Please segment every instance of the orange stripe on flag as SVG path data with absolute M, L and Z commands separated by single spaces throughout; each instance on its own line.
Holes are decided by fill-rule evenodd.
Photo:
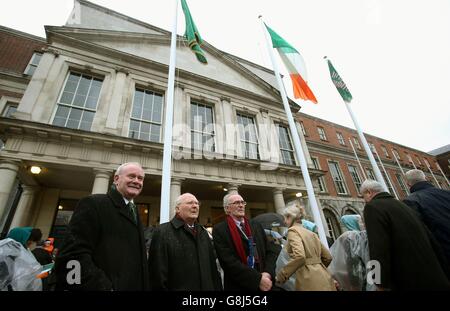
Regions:
M 303 79 L 300 74 L 290 74 L 290 77 L 292 81 L 293 88 L 294 94 L 294 98 L 300 98 L 304 100 L 309 100 L 316 104 L 317 104 L 317 100 L 311 90 Z

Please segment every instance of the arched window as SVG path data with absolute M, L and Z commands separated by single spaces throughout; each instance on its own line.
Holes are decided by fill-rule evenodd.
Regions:
M 328 229 L 327 235 L 334 239 L 335 240 L 340 236 L 341 232 L 340 226 L 334 213 L 328 209 L 323 209 L 324 216 L 327 223 Z

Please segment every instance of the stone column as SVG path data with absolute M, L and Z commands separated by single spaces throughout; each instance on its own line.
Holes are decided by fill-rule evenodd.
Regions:
M 94 169 L 95 178 L 92 190 L 92 194 L 106 194 L 108 191 L 109 187 L 109 183 L 111 175 L 111 172 L 107 170 L 99 169 Z
M 231 183 L 227 185 L 228 193 L 229 194 L 238 194 L 238 189 L 239 185 L 237 184 Z
M 171 179 L 170 196 L 170 209 L 169 218 L 171 219 L 174 217 L 175 213 L 175 202 L 177 198 L 181 195 L 181 186 L 184 179 L 174 178 Z
M 32 120 L 32 112 L 36 102 L 42 90 L 43 86 L 46 81 L 48 73 L 55 59 L 55 53 L 47 52 L 43 54 L 30 82 L 18 106 L 17 110 L 14 115 L 16 118 L 24 120 Z
M 33 186 L 25 186 L 24 184 L 22 193 L 16 210 L 12 221 L 10 227 L 11 228 L 31 225 L 30 222 L 34 210 L 33 203 L 37 187 Z
M 274 203 L 275 211 L 280 214 L 282 213 L 285 207 L 285 204 L 283 194 L 283 190 L 285 189 L 279 188 L 274 188 L 273 191 Z
M 6 206 L 11 193 L 13 190 L 14 185 L 19 169 L 19 163 L 14 161 L 6 161 L 4 160 L 0 162 L 0 220 L 2 219 L 6 211 Z
M 112 91 L 112 95 L 111 100 L 109 105 L 109 109 L 106 124 L 105 131 L 109 133 L 116 134 L 118 123 L 119 116 L 122 104 L 122 98 L 124 91 L 127 73 L 124 69 L 116 69 L 116 75 L 114 83 L 114 87 Z

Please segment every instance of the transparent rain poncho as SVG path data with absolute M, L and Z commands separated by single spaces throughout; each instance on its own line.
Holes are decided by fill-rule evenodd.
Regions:
M 369 260 L 369 251 L 366 231 L 347 231 L 342 234 L 334 243 L 330 249 L 331 254 L 333 259 L 328 268 L 333 277 L 339 284 L 340 289 L 346 291 L 360 291 L 375 290 L 375 286 L 367 283 L 366 276 L 366 265 Z
M 27 250 L 18 242 L 12 239 L 8 238 L 0 241 L 0 291 L 4 291 L 8 290 L 8 286 L 15 291 L 42 291 L 42 280 L 37 278 L 37 276 L 43 268 L 35 258 L 32 253 Z

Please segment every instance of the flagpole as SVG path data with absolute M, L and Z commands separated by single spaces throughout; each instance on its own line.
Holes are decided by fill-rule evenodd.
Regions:
M 364 179 L 367 179 L 367 177 L 362 165 L 357 154 L 352 142 L 350 138 L 349 137 L 349 141 L 351 146 L 356 159 L 359 165 L 363 175 Z M 359 189 L 358 190 L 359 192 Z
M 268 37 L 268 34 L 261 16 L 259 16 L 265 37 L 269 53 L 273 66 L 284 108 L 288 121 L 291 134 L 293 140 L 296 153 L 299 160 L 302 174 L 307 190 L 308 198 L 313 215 L 314 220 L 318 227 L 319 237 L 323 245 L 329 248 L 318 205 L 315 196 L 312 183 L 310 177 L 307 166 L 306 161 L 299 137 L 286 95 L 285 90 L 274 55 L 270 41 Z
M 394 158 L 397 164 L 400 169 L 400 172 L 401 170 L 403 176 L 405 176 L 405 173 L 398 160 L 394 152 L 393 154 Z M 406 189 L 407 194 L 410 194 L 410 192 L 407 186 Z
M 378 153 L 374 146 L 373 150 L 374 149 L 373 151 L 377 157 L 378 160 L 385 174 L 387 181 L 391 187 L 393 192 L 394 192 L 394 195 L 398 201 L 399 199 L 399 197 L 396 190 L 393 185 L 389 176 L 380 158 Z
M 172 150 L 172 138 L 173 118 L 174 96 L 174 83 L 175 77 L 176 55 L 177 31 L 177 22 L 178 0 L 174 0 L 175 12 L 171 36 L 170 57 L 168 79 L 166 112 L 165 118 L 164 137 L 163 163 L 161 193 L 160 214 L 160 223 L 164 223 L 169 221 L 170 213 L 170 194 L 171 172 Z
M 437 180 L 434 175 L 430 167 L 429 163 L 425 160 L 424 159 L 425 164 L 427 167 L 432 176 L 436 183 L 437 187 L 439 187 L 441 190 L 442 188 Z
M 438 162 L 435 162 L 437 167 L 438 167 L 439 170 L 446 181 L 449 187 L 450 187 L 450 183 L 446 176 L 442 170 Z
M 410 158 L 411 160 L 411 162 L 414 168 L 414 169 L 418 169 L 417 168 L 412 158 L 413 157 Z M 393 153 L 395 157 L 395 153 L 393 151 Z M 409 157 L 410 157 L 410 155 L 408 155 Z
M 344 102 L 356 128 L 359 137 L 362 142 L 365 151 L 368 157 L 374 171 L 375 176 L 380 184 L 382 185 L 386 192 L 389 192 L 383 177 L 378 167 L 371 151 L 366 140 L 360 127 L 354 115 L 350 105 L 347 101 L 344 101 Z

